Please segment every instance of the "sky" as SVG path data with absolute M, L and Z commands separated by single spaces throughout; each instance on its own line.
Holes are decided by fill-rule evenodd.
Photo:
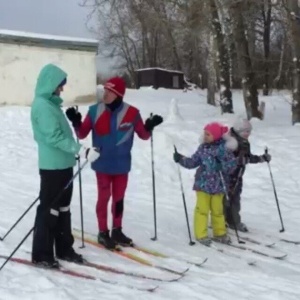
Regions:
M 26 31 L 40 33 L 77 37 L 94 38 L 93 34 L 88 30 L 86 25 L 87 17 L 90 11 L 89 9 L 79 6 L 80 0 L 0 0 L 0 29 L 4 29 L 22 31 Z

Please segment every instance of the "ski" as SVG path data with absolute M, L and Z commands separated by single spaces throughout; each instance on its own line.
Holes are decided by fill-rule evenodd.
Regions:
M 296 245 L 300 245 L 300 241 L 291 240 L 285 239 L 280 239 L 280 241 L 287 243 Z
M 146 287 L 145 288 L 133 286 L 134 285 L 129 285 L 110 280 L 88 275 L 84 273 L 79 272 L 68 269 L 60 265 L 60 269 L 51 269 L 36 265 L 33 263 L 28 259 L 12 257 L 10 260 L 12 262 L 21 264 L 39 269 L 43 270 L 56 272 L 74 277 L 83 279 L 92 280 L 96 281 L 99 280 L 104 283 L 109 284 L 117 285 L 121 285 L 131 289 L 134 289 L 142 291 L 154 292 L 158 287 L 159 286 L 149 287 L 150 288 Z M 1 260 L 2 259 L 6 259 L 9 257 L 4 255 L 0 255 Z M 104 271 L 108 271 L 103 269 L 102 269 Z
M 129 259 L 141 264 L 152 267 L 174 274 L 181 276 L 182 275 L 189 271 L 189 268 L 187 268 L 183 271 L 182 272 L 174 270 L 173 269 L 157 265 L 145 259 L 131 253 L 129 253 L 122 251 L 122 247 L 120 250 L 110 250 L 106 249 L 103 245 L 99 244 L 95 239 L 91 238 L 85 237 L 84 241 L 88 244 L 92 245 L 94 246 L 116 254 L 128 259 Z M 80 238 L 75 232 L 74 237 L 78 239 L 82 239 Z
M 296 240 L 288 238 L 281 238 L 277 236 L 274 236 L 270 234 L 265 234 L 261 232 L 258 232 L 258 231 L 254 229 L 250 231 L 246 234 L 251 234 L 255 236 L 257 236 L 263 234 L 263 235 L 262 239 L 266 240 L 270 239 L 280 241 L 278 242 L 282 242 L 296 245 L 300 245 L 300 240 Z M 270 244 L 271 244 L 271 242 L 267 243 Z
M 170 279 L 166 279 L 149 276 L 142 274 L 120 270 L 115 268 L 102 265 L 101 265 L 97 263 L 93 263 L 85 259 L 83 264 L 78 264 L 78 265 L 92 268 L 103 271 L 110 272 L 116 274 L 134 277 L 144 279 L 157 281 L 164 282 L 174 282 L 179 280 L 185 275 L 179 275 L 178 277 Z
M 272 248 L 277 244 L 274 242 L 266 243 L 262 243 L 256 240 L 249 237 L 247 237 L 243 236 L 242 238 L 241 236 L 241 240 L 252 243 L 257 245 L 264 246 L 268 248 Z
M 165 282 L 172 282 L 177 281 L 183 277 L 183 275 L 178 276 L 180 277 L 166 279 L 164 278 L 160 278 L 149 276 L 143 274 L 127 271 L 121 270 L 117 268 L 104 265 L 98 263 L 94 263 L 84 259 L 84 263 L 73 263 L 79 266 L 88 267 L 103 271 L 121 275 L 123 275 L 138 278 L 151 280 Z M 63 261 L 61 262 L 66 263 L 71 263 L 73 262 Z M 27 251 L 25 252 L 31 255 L 31 252 Z
M 133 245 L 133 248 L 138 251 L 143 253 L 146 254 L 166 259 L 173 259 L 187 263 L 191 265 L 193 265 L 200 268 L 207 262 L 208 258 L 201 259 L 203 260 L 199 262 L 194 262 L 187 260 L 175 257 L 172 257 L 161 253 L 156 251 L 145 248 L 135 245 Z
M 177 257 L 169 256 L 160 252 L 150 249 L 145 248 L 135 244 L 131 247 L 128 248 L 133 248 L 138 251 L 143 253 L 149 255 L 156 257 L 167 259 L 173 259 L 192 265 L 197 267 L 202 268 L 205 263 L 207 262 L 208 258 L 205 258 L 198 262 L 187 260 Z M 88 235 L 95 238 L 97 236 L 91 233 L 85 233 L 85 235 Z M 72 229 L 79 234 L 81 234 L 81 232 L 80 230 L 75 228 L 76 229 Z M 122 250 L 121 247 L 118 249 Z
M 240 259 L 245 260 L 243 257 L 237 254 L 227 251 L 224 250 L 224 249 L 217 247 L 213 242 L 208 246 L 206 246 L 216 250 L 217 251 L 228 256 Z M 246 260 L 248 265 L 252 266 L 256 266 L 257 261 L 252 259 L 250 260 Z
M 257 240 L 250 237 L 245 236 L 241 235 L 239 236 L 241 241 L 249 242 L 253 244 L 263 246 L 269 248 L 273 248 L 276 244 L 275 242 L 263 243 Z M 233 238 L 233 233 L 231 235 Z
M 275 255 L 263 252 L 264 251 L 257 250 L 250 247 L 245 246 L 241 245 L 234 244 L 230 243 L 232 244 L 227 244 L 227 246 L 246 251 L 249 251 L 256 254 L 263 256 L 280 260 L 284 259 L 288 255 L 284 253 L 282 254 Z

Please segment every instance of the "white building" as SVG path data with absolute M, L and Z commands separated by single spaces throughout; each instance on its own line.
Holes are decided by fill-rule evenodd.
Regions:
M 33 99 L 36 82 L 39 73 L 42 67 L 49 63 L 53 63 L 57 65 L 67 72 L 68 76 L 68 82 L 62 95 L 65 102 L 78 102 L 92 100 L 95 98 L 96 90 L 96 58 L 98 46 L 98 41 L 94 40 L 35 34 L 5 30 L 0 30 L 0 104 L 15 105 L 30 105 Z

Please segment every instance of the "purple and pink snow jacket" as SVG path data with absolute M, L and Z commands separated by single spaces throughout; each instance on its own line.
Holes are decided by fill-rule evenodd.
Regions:
M 192 169 L 198 167 L 195 176 L 195 181 L 193 189 L 196 191 L 202 191 L 209 194 L 216 194 L 225 192 L 221 181 L 220 174 L 220 169 L 227 184 L 229 180 L 229 175 L 233 173 L 237 166 L 237 160 L 229 146 L 229 142 L 228 144 L 223 138 L 219 140 L 212 143 L 207 143 L 201 144 L 195 153 L 190 157 L 184 157 L 178 162 L 181 166 L 188 169 Z

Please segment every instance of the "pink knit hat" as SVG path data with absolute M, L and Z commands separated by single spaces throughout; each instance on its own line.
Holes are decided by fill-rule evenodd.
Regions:
M 204 130 L 208 132 L 213 136 L 214 140 L 215 141 L 221 139 L 224 134 L 228 132 L 229 128 L 228 127 L 216 122 L 215 122 L 207 124 L 204 128 Z

